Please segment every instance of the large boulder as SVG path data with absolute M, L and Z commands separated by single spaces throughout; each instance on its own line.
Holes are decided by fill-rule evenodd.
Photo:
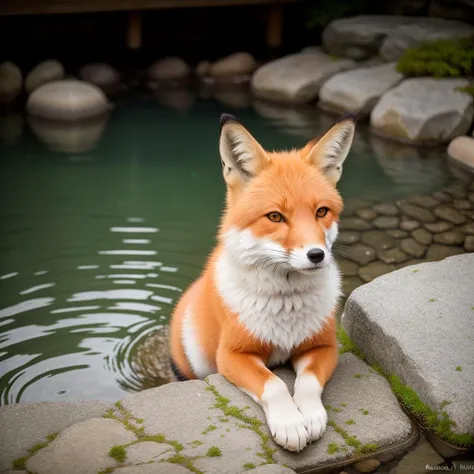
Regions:
M 29 114 L 49 119 L 60 120 L 74 120 L 85 119 L 100 115 L 110 109 L 110 105 L 107 98 L 100 88 L 82 81 L 74 80 L 62 80 L 47 83 L 42 85 L 30 95 L 27 104 L 27 109 Z
M 370 121 L 372 130 L 377 134 L 404 142 L 426 144 L 444 143 L 459 135 L 465 134 L 470 128 L 473 118 L 473 97 L 456 89 L 465 86 L 469 83 L 464 79 L 454 79 L 410 78 L 385 93 L 371 112 Z
M 208 74 L 213 77 L 220 78 L 225 78 L 239 76 L 247 76 L 252 74 L 257 68 L 258 64 L 254 57 L 250 54 L 245 52 L 237 52 L 221 59 L 211 64 L 209 68 Z
M 178 57 L 165 57 L 155 62 L 149 67 L 148 72 L 150 79 L 159 82 L 165 82 L 182 81 L 189 77 L 192 71 L 189 65 L 185 61 Z
M 270 62 L 257 69 L 252 78 L 251 83 L 254 94 L 260 98 L 290 103 L 308 103 L 317 97 L 321 86 L 331 76 L 341 71 L 355 67 L 356 63 L 349 59 L 338 59 L 322 52 L 316 52 L 311 54 L 303 53 L 293 54 Z
M 25 89 L 28 94 L 30 94 L 41 85 L 45 83 L 62 79 L 64 76 L 64 69 L 61 63 L 56 60 L 47 60 L 40 63 L 31 70 L 25 80 Z
M 403 75 L 395 70 L 395 62 L 377 66 L 346 71 L 337 74 L 324 83 L 319 94 L 319 107 L 324 110 L 337 112 L 339 114 L 349 111 L 356 112 L 359 118 L 367 116 L 375 105 L 382 94 L 399 83 L 403 79 Z
M 22 88 L 23 78 L 21 71 L 14 63 L 7 61 L 0 64 L 0 103 L 7 104 L 12 102 L 18 95 L 21 91 Z
M 451 159 L 469 169 L 474 172 L 474 138 L 467 136 L 458 136 L 451 141 L 447 149 L 447 152 Z
M 91 63 L 82 67 L 79 72 L 79 78 L 84 81 L 91 83 L 107 91 L 117 87 L 120 82 L 120 74 L 118 70 L 112 66 L 104 63 Z
M 443 19 L 439 18 L 418 18 L 414 20 L 410 20 L 405 24 L 400 25 L 386 37 L 382 43 L 379 53 L 383 58 L 390 61 L 394 61 L 398 60 L 405 50 L 409 48 L 414 47 L 425 41 L 431 41 L 441 39 L 459 38 L 468 36 L 474 34 L 474 27 L 463 22 Z

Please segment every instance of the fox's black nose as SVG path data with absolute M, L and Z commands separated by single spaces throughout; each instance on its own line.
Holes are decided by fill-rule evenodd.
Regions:
M 312 248 L 314 249 L 310 249 L 307 253 L 307 256 L 310 261 L 315 264 L 317 264 L 323 261 L 325 257 L 325 253 L 322 249 L 316 248 Z

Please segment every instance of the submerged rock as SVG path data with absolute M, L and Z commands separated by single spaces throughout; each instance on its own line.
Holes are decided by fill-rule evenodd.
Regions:
M 21 70 L 13 63 L 9 61 L 0 64 L 0 104 L 9 104 L 18 96 L 22 89 L 23 77 Z
M 469 130 L 474 116 L 472 96 L 455 90 L 468 84 L 467 79 L 453 79 L 411 78 L 404 81 L 396 87 L 386 92 L 371 112 L 370 121 L 372 132 L 403 142 L 426 144 L 433 144 L 444 143 L 459 135 L 465 134 Z M 449 116 L 449 121 L 445 118 Z
M 48 82 L 60 80 L 64 78 L 64 67 L 58 60 L 47 60 L 40 63 L 31 70 L 27 76 L 25 82 L 25 89 L 28 94 L 31 94 L 35 89 Z
M 322 52 L 309 54 L 301 53 L 289 55 L 268 63 L 256 70 L 251 80 L 252 90 L 256 96 L 265 99 L 293 103 L 308 103 L 317 97 L 320 89 L 325 80 L 338 72 L 355 67 L 356 62 L 346 59 L 336 59 Z
M 112 66 L 104 63 L 91 63 L 82 67 L 79 72 L 79 78 L 85 82 L 89 82 L 107 91 L 114 88 L 120 84 L 120 74 L 118 70 Z
M 160 82 L 166 82 L 170 81 L 183 80 L 189 77 L 192 71 L 189 65 L 183 60 L 177 57 L 165 57 L 155 62 L 149 67 L 148 72 L 151 79 Z

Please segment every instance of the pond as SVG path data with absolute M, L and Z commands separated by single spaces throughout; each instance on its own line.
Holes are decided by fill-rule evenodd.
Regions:
M 211 97 L 191 91 L 175 91 L 170 94 L 135 94 L 118 98 L 110 116 L 83 129 L 70 130 L 32 122 L 17 114 L 0 117 L 1 188 L 0 307 L 0 404 L 89 399 L 118 400 L 127 392 L 142 389 L 142 380 L 131 362 L 135 350 L 149 333 L 167 322 L 178 296 L 198 274 L 212 245 L 225 195 L 218 153 L 219 114 L 224 111 L 237 115 L 264 146 L 273 149 L 303 146 L 306 141 L 331 126 L 336 118 L 323 115 L 314 108 L 286 109 L 265 103 L 252 102 L 245 91 L 223 92 Z M 361 123 L 339 187 L 346 201 L 365 199 L 371 202 L 387 202 L 415 193 L 432 193 L 453 180 L 443 150 L 421 150 L 389 143 L 371 136 Z

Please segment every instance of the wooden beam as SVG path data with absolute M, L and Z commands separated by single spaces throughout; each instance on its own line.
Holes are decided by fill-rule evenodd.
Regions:
M 282 40 L 282 32 L 283 12 L 283 8 L 281 3 L 275 3 L 270 5 L 270 8 L 267 26 L 267 33 L 266 42 L 268 47 L 273 48 L 277 48 L 281 46 Z
M 142 33 L 141 12 L 137 11 L 131 11 L 129 14 L 129 18 L 127 36 L 127 47 L 130 49 L 138 49 L 141 47 Z

